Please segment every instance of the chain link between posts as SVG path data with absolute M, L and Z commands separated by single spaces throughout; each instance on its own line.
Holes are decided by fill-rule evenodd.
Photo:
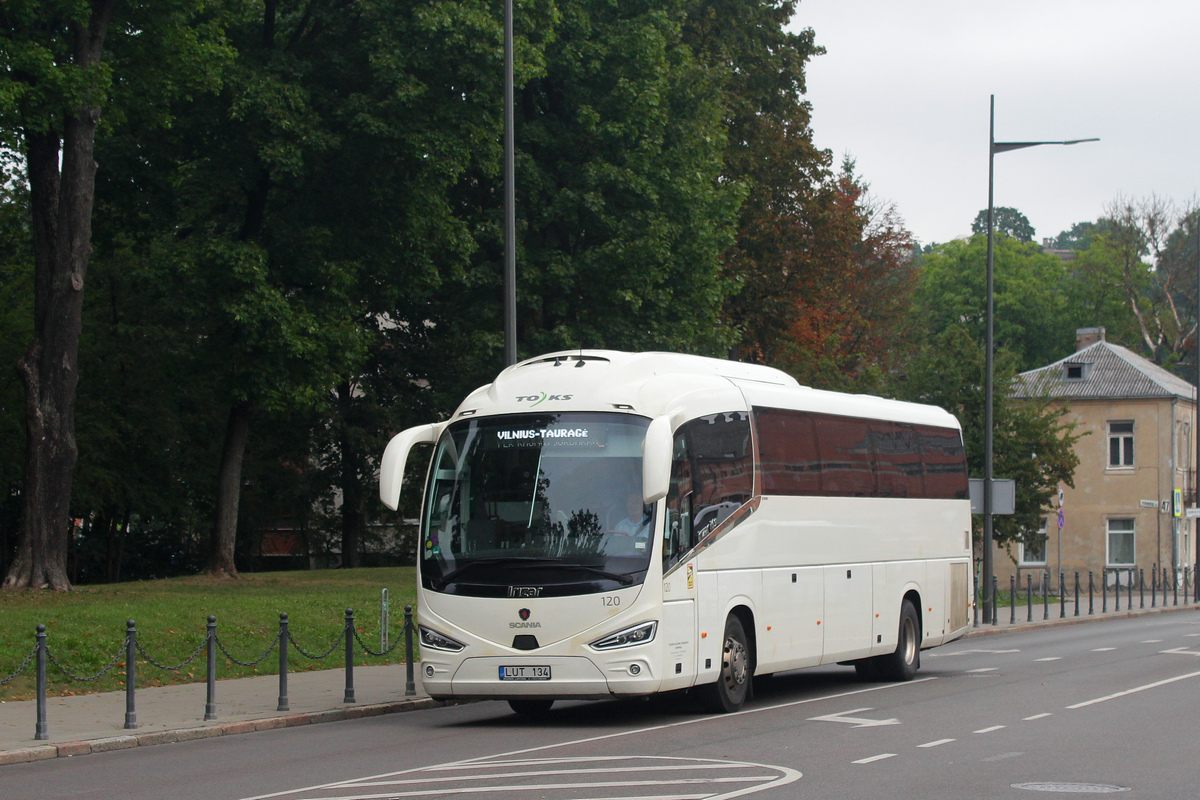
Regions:
M 176 671 L 192 663 L 205 648 L 207 644 L 207 639 L 202 639 L 193 652 L 178 665 L 170 666 L 161 663 L 150 656 L 142 646 L 140 641 L 136 641 L 136 649 L 148 663 L 160 669 L 167 671 Z
M 362 648 L 367 655 L 379 657 L 387 655 L 394 651 L 401 640 L 401 637 L 397 637 L 388 647 L 377 652 L 370 648 L 355 629 L 354 632 L 354 638 Z
M 15 671 L 5 678 L 0 680 L 0 686 L 6 685 L 23 673 L 37 654 L 38 648 L 36 644 L 32 651 L 26 657 L 20 666 Z
M 342 631 L 337 638 L 324 653 L 318 655 L 307 652 L 296 640 L 289 629 L 288 634 L 288 642 L 303 656 L 312 660 L 321 660 L 331 655 L 336 648 L 344 641 L 345 635 L 344 627 Z
M 45 650 L 48 661 L 61 671 L 65 675 L 70 678 L 82 682 L 93 682 L 108 674 L 117 664 L 125 654 L 129 640 L 127 636 L 125 640 L 105 668 L 94 675 L 89 677 L 85 677 L 74 674 L 55 657 L 50 647 L 46 645 Z
M 215 639 L 218 649 L 228 658 L 233 662 L 244 667 L 252 667 L 256 666 L 267 658 L 279 643 L 280 638 L 277 633 L 265 652 L 258 658 L 249 662 L 240 660 L 229 652 L 222 643 L 219 637 Z

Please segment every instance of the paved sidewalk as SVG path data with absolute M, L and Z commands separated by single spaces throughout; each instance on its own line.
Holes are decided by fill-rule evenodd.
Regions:
M 125 692 L 116 692 L 47 698 L 48 740 L 35 741 L 36 700 L 0 703 L 0 765 L 144 746 L 429 708 L 439 705 L 421 692 L 418 664 L 415 697 L 405 697 L 405 665 L 354 668 L 355 703 L 344 703 L 345 669 L 290 673 L 288 681 L 288 712 L 277 712 L 278 677 L 274 675 L 217 681 L 216 688 L 217 720 L 205 721 L 206 687 L 205 683 L 139 689 L 136 694 L 136 730 L 125 730 Z M 1111 596 L 1107 612 L 1103 612 L 1101 598 L 1094 598 L 1094 614 L 1089 615 L 1086 597 L 1081 599 L 1080 617 L 1074 616 L 1074 602 L 1067 603 L 1064 619 L 1057 603 L 1051 603 L 1047 620 L 1041 604 L 1034 604 L 1031 622 L 1025 605 L 1018 605 L 1012 624 L 1008 607 L 999 610 L 997 625 L 982 624 L 969 630 L 967 638 L 1046 626 L 1069 625 L 1099 620 L 1200 611 L 1200 606 L 1191 603 L 1151 608 L 1148 596 L 1143 610 L 1135 593 L 1132 608 L 1125 595 L 1118 611 Z
M 135 701 L 137 729 L 125 730 L 126 697 L 125 691 L 47 698 L 48 740 L 34 740 L 37 716 L 36 700 L 0 702 L 0 765 L 271 729 L 399 712 L 440 705 L 423 694 L 417 677 L 417 695 L 405 697 L 405 664 L 353 668 L 355 703 L 345 703 L 345 669 L 288 673 L 288 712 L 277 711 L 279 691 L 277 674 L 216 682 L 216 720 L 205 721 L 206 683 L 137 689 Z

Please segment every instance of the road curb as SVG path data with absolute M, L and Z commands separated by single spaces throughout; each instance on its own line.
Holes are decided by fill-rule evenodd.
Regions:
M 1116 612 L 1104 612 L 1097 614 L 1075 616 L 1030 622 L 1026 621 L 1009 624 L 1004 623 L 971 629 L 962 638 L 969 638 L 1032 630 L 1040 628 L 1064 626 L 1103 620 L 1123 619 L 1179 612 L 1200 610 L 1200 606 L 1190 604 L 1186 605 L 1131 610 Z
M 246 734 L 259 731 L 364 718 L 437 707 L 445 704 L 428 698 L 416 699 L 303 713 L 296 713 L 260 719 L 223 722 L 203 726 L 109 737 L 64 743 L 32 746 L 0 752 L 0 766 L 125 749 L 175 743 L 197 739 Z

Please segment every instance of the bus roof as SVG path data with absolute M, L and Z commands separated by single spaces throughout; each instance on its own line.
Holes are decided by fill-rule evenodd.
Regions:
M 653 418 L 667 413 L 685 418 L 721 411 L 748 410 L 748 406 L 769 406 L 851 416 L 872 417 L 958 428 L 955 417 L 936 407 L 879 398 L 818 390 L 802 386 L 783 371 L 766 366 L 691 355 L 660 352 L 633 353 L 605 350 L 571 350 L 547 354 L 524 360 L 503 370 L 492 383 L 475 390 L 456 410 L 454 417 L 530 412 L 611 411 L 638 414 Z

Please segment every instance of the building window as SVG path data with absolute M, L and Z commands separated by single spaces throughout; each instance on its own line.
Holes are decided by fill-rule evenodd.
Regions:
M 1109 455 L 1108 464 L 1110 468 L 1134 467 L 1134 442 L 1133 429 L 1134 423 L 1130 421 L 1108 422 L 1108 439 Z
M 1107 520 L 1107 565 L 1112 566 L 1132 566 L 1135 562 L 1135 520 L 1131 518 L 1116 518 Z
M 1047 545 L 1047 518 L 1043 517 L 1040 522 L 1040 528 L 1032 544 L 1018 544 L 1019 566 L 1043 566 L 1047 563 L 1046 559 Z
M 1085 378 L 1086 374 L 1085 364 L 1081 363 L 1073 363 L 1069 362 L 1064 365 L 1064 374 L 1066 379 L 1070 381 L 1081 381 Z

